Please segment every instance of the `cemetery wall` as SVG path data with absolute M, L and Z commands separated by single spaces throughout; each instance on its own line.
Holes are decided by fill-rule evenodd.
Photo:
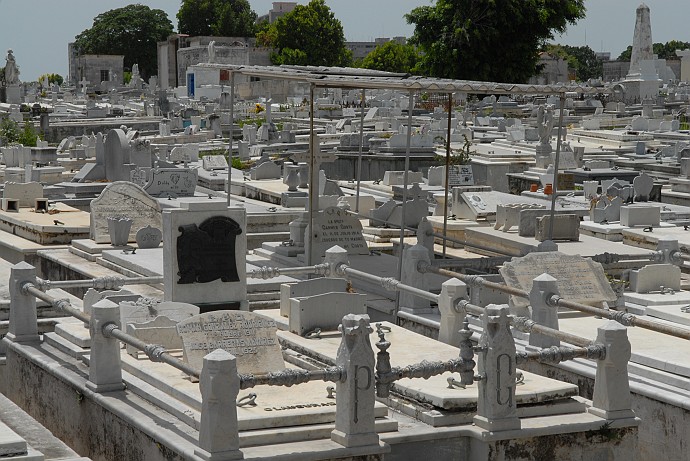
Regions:
M 105 396 L 86 390 L 84 385 L 89 372 L 80 364 L 62 357 L 65 367 L 53 367 L 53 373 L 48 373 L 43 369 L 49 363 L 42 363 L 45 359 L 37 355 L 31 359 L 11 348 L 7 352 L 7 360 L 0 391 L 74 450 L 82 455 L 101 460 L 156 461 L 181 461 L 185 460 L 183 441 L 162 427 L 163 422 L 172 418 L 126 391 L 116 393 L 118 399 L 113 399 L 114 393 Z M 135 409 L 145 407 L 151 419 L 148 423 L 156 438 L 145 432 L 146 419 L 137 420 L 145 415 Z M 177 451 L 169 448 L 177 445 Z M 119 398 L 129 402 L 120 402 Z
M 643 421 L 638 428 L 637 454 L 619 458 L 640 461 L 654 461 L 662 459 L 670 461 L 681 461 L 687 452 L 687 442 L 690 438 L 690 411 L 686 396 L 664 391 L 655 381 L 636 378 L 631 375 L 630 384 L 633 412 Z M 580 396 L 589 399 L 593 398 L 595 367 L 584 370 L 582 366 L 563 364 L 559 367 L 532 362 L 520 365 L 521 369 L 562 381 L 578 385 Z
M 106 133 L 113 129 L 119 128 L 124 124 L 135 130 L 142 131 L 153 131 L 158 132 L 160 120 L 158 118 L 142 120 L 134 118 L 127 119 L 117 118 L 102 120 L 91 120 L 86 124 L 79 123 L 63 124 L 51 124 L 44 134 L 44 140 L 53 143 L 59 143 L 62 139 L 72 137 L 81 137 L 85 132 L 92 133 L 98 133 L 99 132 Z
M 370 181 L 383 179 L 386 171 L 404 171 L 405 167 L 405 156 L 401 154 L 397 156 L 363 155 L 362 160 L 362 181 Z M 336 180 L 348 180 L 356 177 L 357 165 L 357 154 L 348 154 L 338 153 L 338 157 L 336 161 L 332 163 L 323 163 L 320 168 L 325 171 L 327 177 Z M 428 156 L 416 156 L 410 155 L 410 171 L 421 171 L 432 166 L 439 166 L 439 162 Z

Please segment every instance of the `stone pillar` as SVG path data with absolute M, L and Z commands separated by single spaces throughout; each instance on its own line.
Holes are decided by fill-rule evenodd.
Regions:
M 38 332 L 36 306 L 36 298 L 31 295 L 24 294 L 20 288 L 27 282 L 35 282 L 36 278 L 36 268 L 23 261 L 11 267 L 9 286 L 10 298 L 10 309 L 9 330 L 7 334 L 7 338 L 14 342 L 22 343 L 39 341 L 40 339 Z
M 379 437 L 375 430 L 375 416 L 374 412 L 375 398 L 375 366 L 374 353 L 371 346 L 369 336 L 372 330 L 369 324 L 369 315 L 363 315 L 348 314 L 343 319 L 339 329 L 342 334 L 342 340 L 337 353 L 336 365 L 345 368 L 347 377 L 345 381 L 336 383 L 336 413 L 335 428 L 331 435 L 332 440 L 346 447 L 353 447 L 379 444 Z
M 401 283 L 426 291 L 430 290 L 427 275 L 419 272 L 418 267 L 418 262 L 423 262 L 430 263 L 429 254 L 427 248 L 419 244 L 406 247 L 403 250 L 402 270 Z M 404 311 L 416 313 L 430 313 L 430 301 L 402 291 L 399 294 L 399 304 Z
M 329 268 L 327 276 L 331 278 L 344 278 L 336 272 L 339 265 L 343 264 L 347 265 L 349 262 L 347 254 L 347 250 L 341 247 L 336 245 L 326 250 L 324 258 L 324 263 L 329 265 Z
M 690 82 L 690 50 L 676 50 L 675 53 L 677 56 L 681 58 L 681 69 L 680 73 L 679 80 L 683 82 Z
M 606 346 L 606 359 L 598 361 L 592 404 L 588 411 L 607 420 L 632 418 L 636 416 L 631 408 L 632 404 L 629 385 L 627 366 L 631 356 L 631 345 L 628 339 L 626 327 L 611 319 L 598 329 L 596 342 Z
M 678 240 L 673 238 L 669 236 L 663 236 L 659 238 L 657 246 L 657 251 L 660 252 L 660 258 L 659 262 L 667 264 L 678 264 L 683 261 L 672 257 L 675 253 L 679 251 L 679 245 Z
M 464 319 L 466 315 L 464 309 L 460 312 L 455 309 L 456 303 L 462 299 L 467 299 L 467 288 L 465 283 L 457 279 L 453 278 L 443 283 L 438 303 L 438 307 L 441 314 L 440 326 L 438 340 L 444 343 L 458 347 L 460 339 L 459 331 L 462 329 Z
M 227 351 L 221 349 L 217 349 L 204 357 L 202 372 L 200 378 L 200 389 L 202 397 L 202 405 L 199 435 L 199 448 L 195 449 L 195 454 L 206 461 L 219 461 L 243 459 L 243 454 L 239 449 L 239 432 L 236 402 L 240 387 L 239 378 L 237 372 L 236 358 Z
M 481 378 L 478 384 L 478 393 L 477 414 L 473 419 L 474 423 L 481 428 L 493 432 L 498 431 L 520 429 L 521 423 L 517 415 L 515 394 L 516 382 L 516 350 L 513 338 L 510 330 L 509 309 L 508 305 L 497 305 L 491 304 L 486 307 L 483 318 L 483 333 L 479 342 L 481 351 L 478 355 L 478 372 Z
M 559 294 L 556 279 L 548 274 L 544 273 L 533 280 L 532 288 L 530 292 L 529 299 L 532 310 L 531 319 L 539 325 L 559 330 L 558 317 L 558 307 L 548 306 L 547 298 L 555 294 Z M 560 341 L 556 338 L 536 332 L 531 332 L 529 338 L 529 344 L 538 348 L 546 348 L 560 345 Z
M 89 367 L 89 379 L 86 383 L 86 387 L 98 393 L 123 390 L 125 386 L 122 380 L 121 361 L 121 349 L 119 340 L 112 337 L 106 337 L 103 333 L 103 327 L 108 324 L 115 324 L 120 327 L 120 310 L 119 305 L 109 300 L 105 299 L 93 304 L 90 329 L 91 341 L 91 349 Z

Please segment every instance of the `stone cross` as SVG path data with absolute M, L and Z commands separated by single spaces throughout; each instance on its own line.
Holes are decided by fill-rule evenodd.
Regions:
M 85 96 L 87 93 L 87 87 L 91 82 L 86 80 L 85 76 L 79 83 L 81 85 L 82 89 L 82 92 Z

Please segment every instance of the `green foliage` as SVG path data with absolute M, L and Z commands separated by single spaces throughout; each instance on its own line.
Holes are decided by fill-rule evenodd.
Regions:
M 147 6 L 136 4 L 104 12 L 96 17 L 91 28 L 85 30 L 76 36 L 75 45 L 77 50 L 82 54 L 97 54 L 124 55 L 124 65 L 126 69 L 131 69 L 134 64 L 138 64 L 142 78 L 146 79 L 150 76 L 157 74 L 157 42 L 165 40 L 173 31 L 173 27 L 165 12 L 159 9 L 152 9 Z
M 690 42 L 685 42 L 676 40 L 672 40 L 665 43 L 653 43 L 653 54 L 657 54 L 659 59 L 676 59 L 678 58 L 675 53 L 676 50 L 684 50 L 690 48 Z M 632 46 L 628 46 L 618 57 L 617 60 L 622 61 L 631 61 Z
M 35 147 L 39 138 L 31 121 L 25 121 L 22 129 L 20 130 L 17 122 L 9 118 L 4 118 L 0 124 L 0 140 L 3 145 L 18 143 L 28 147 Z
M 2 143 L 2 145 L 7 145 L 19 142 L 20 133 L 17 122 L 16 122 L 8 117 L 3 119 L 0 123 L 0 140 Z
M 378 46 L 365 57 L 360 64 L 359 67 L 384 71 L 400 73 L 413 73 L 420 59 L 420 55 L 414 46 L 407 44 L 402 44 L 394 41 L 390 41 Z
M 50 85 L 55 84 L 60 85 L 64 82 L 64 78 L 59 74 L 53 73 L 48 73 L 40 76 L 38 80 L 39 82 L 47 78 L 49 86 Z
M 463 148 L 452 151 L 448 163 L 451 165 L 466 165 L 470 163 L 472 155 L 476 153 L 476 150 L 471 150 L 472 143 L 467 136 L 463 134 L 464 141 Z M 435 155 L 435 160 L 444 165 L 446 164 L 446 155 Z
M 474 0 L 438 0 L 434 6 L 422 6 L 414 9 L 406 16 L 407 22 L 416 26 L 410 42 L 417 45 L 423 54 L 420 69 L 425 75 L 444 78 L 506 82 L 526 82 L 535 72 L 538 59 L 538 50 L 545 41 L 553 38 L 554 33 L 564 32 L 568 24 L 573 24 L 585 15 L 584 0 L 494 0 L 482 2 Z
M 297 5 L 294 10 L 276 20 L 268 29 L 257 36 L 260 45 L 274 47 L 277 51 L 271 55 L 271 61 L 276 65 L 285 64 L 321 66 L 349 66 L 352 61 L 352 54 L 345 44 L 345 38 L 342 25 L 323 0 L 312 0 L 306 5 Z
M 32 121 L 25 121 L 24 126 L 22 130 L 19 134 L 18 142 L 25 146 L 30 147 L 35 147 L 39 138 L 38 134 L 35 130 Z
M 565 59 L 568 63 L 569 68 L 575 71 L 576 81 L 586 81 L 592 78 L 598 78 L 603 76 L 603 62 L 589 46 L 575 46 L 552 44 L 548 44 L 543 49 L 547 52 Z
M 247 0 L 182 0 L 182 4 L 177 14 L 179 33 L 198 36 L 253 37 L 257 31 L 255 23 L 257 16 Z

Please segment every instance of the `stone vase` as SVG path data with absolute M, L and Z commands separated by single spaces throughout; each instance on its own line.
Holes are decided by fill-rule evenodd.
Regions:
M 107 217 L 108 226 L 108 230 L 112 246 L 126 246 L 129 240 L 129 235 L 133 220 L 129 218 L 121 217 Z

